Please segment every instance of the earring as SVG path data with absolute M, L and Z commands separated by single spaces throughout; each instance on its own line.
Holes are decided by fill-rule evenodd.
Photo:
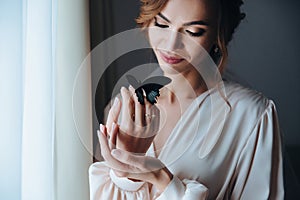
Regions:
M 215 63 L 218 65 L 222 56 L 222 54 L 221 50 L 217 44 L 215 44 L 212 48 L 210 54 Z
M 219 49 L 218 45 L 215 45 L 214 52 L 216 55 L 219 51 Z

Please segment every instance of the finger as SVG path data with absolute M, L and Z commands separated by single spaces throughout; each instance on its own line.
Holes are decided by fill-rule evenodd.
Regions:
M 119 115 L 121 110 L 122 104 L 121 106 L 121 102 L 117 96 L 114 101 L 113 105 L 109 111 L 109 112 L 106 124 L 108 131 L 109 135 L 110 133 L 112 128 L 112 124 L 113 122 L 117 123 L 118 121 Z
M 100 130 L 102 134 L 103 132 L 103 134 L 107 139 L 107 133 L 106 126 L 105 126 L 102 124 L 100 124 Z M 98 134 L 98 131 L 97 132 Z
M 144 127 L 145 125 L 145 106 L 141 104 L 138 100 L 137 96 L 136 96 L 134 88 L 131 86 L 129 86 L 129 90 L 133 98 L 135 107 L 135 117 L 134 122 L 135 120 L 135 125 L 137 125 L 139 127 Z
M 157 106 L 153 105 L 149 103 L 149 104 L 146 105 L 146 112 L 147 130 L 149 132 L 153 134 L 148 136 L 152 136 L 154 135 L 158 132 L 159 128 L 160 120 L 160 112 Z
M 114 149 L 112 152 L 112 156 L 119 161 L 125 164 L 132 166 L 131 170 L 127 172 L 132 173 L 144 173 L 160 169 L 162 169 L 164 166 L 160 160 L 156 158 L 148 156 L 135 155 L 129 152 L 124 151 L 119 149 Z
M 101 133 L 98 129 L 97 132 L 100 145 L 101 154 L 105 161 L 109 156 L 108 154 L 110 154 L 110 150 L 107 143 L 106 134 L 106 129 L 101 128 Z M 100 126 L 103 127 L 103 125 Z
M 152 109 L 152 114 L 153 112 L 152 117 L 153 115 L 150 127 L 151 131 L 152 131 L 156 134 L 159 130 L 160 122 L 160 110 L 155 106 L 153 106 Z
M 146 128 L 149 132 L 151 124 L 152 119 L 154 116 L 153 109 L 153 105 L 147 101 L 146 100 L 145 107 L 145 114 Z
M 112 124 L 112 128 L 110 138 L 110 149 L 112 149 L 116 148 L 117 135 L 118 131 L 118 127 L 116 123 L 114 121 Z
M 111 154 L 108 144 L 108 142 L 105 135 L 106 135 L 106 129 L 104 129 L 104 132 L 97 131 L 98 136 L 100 145 L 101 154 L 105 161 L 107 162 L 108 166 L 112 168 L 120 171 L 124 171 L 124 172 L 128 171 L 129 166 L 128 165 L 121 162 L 115 159 Z
M 132 120 L 134 112 L 134 105 L 133 100 L 131 96 L 129 91 L 124 87 L 121 88 L 122 104 L 122 117 L 120 125 L 121 123 L 121 128 L 126 129 L 123 131 L 128 132 L 129 132 L 132 130 L 133 120 Z
M 136 171 L 131 171 L 128 173 L 135 173 L 140 172 L 136 169 L 140 169 L 142 168 L 142 164 L 141 163 L 143 159 L 141 157 L 140 160 L 137 156 L 133 156 L 133 154 L 129 152 L 118 149 L 113 149 L 115 150 L 112 150 L 111 154 L 114 158 L 123 163 L 126 164 L 133 166 L 135 166 Z
M 133 180 L 138 180 L 151 183 L 156 186 L 156 187 L 159 191 L 163 191 L 165 188 L 170 182 L 173 178 L 173 174 L 171 173 L 167 167 L 164 167 L 160 169 L 163 170 L 165 175 L 163 176 L 168 176 L 168 179 L 165 180 L 163 184 L 161 181 L 159 183 L 161 184 L 157 185 L 157 178 L 155 178 L 159 173 L 159 171 L 157 170 L 141 173 L 131 173 L 127 174 L 126 178 Z M 153 175 L 154 173 L 154 177 Z

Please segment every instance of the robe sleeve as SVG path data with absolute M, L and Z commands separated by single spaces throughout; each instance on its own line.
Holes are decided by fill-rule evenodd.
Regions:
M 107 166 L 106 166 L 105 162 L 96 162 L 91 165 L 89 169 L 89 176 L 90 196 L 90 200 L 105 200 L 103 199 L 112 200 L 150 200 L 149 190 L 148 183 L 140 182 L 134 182 L 126 178 L 121 178 L 116 176 L 112 170 Z
M 154 198 L 150 193 L 148 183 L 142 182 L 134 182 L 126 178 L 121 178 L 116 176 L 113 171 L 109 167 L 105 165 L 105 162 L 98 162 L 91 165 L 89 169 L 90 200 L 100 200 L 104 199 L 115 200 L 129 200 L 148 200 L 152 199 L 161 200 L 205 200 L 208 195 L 208 191 L 206 187 L 198 182 L 193 180 L 189 180 L 185 179 L 182 182 L 178 177 L 174 176 L 172 180 L 164 191 L 159 196 L 154 194 Z
M 208 189 L 202 184 L 194 180 L 183 179 L 182 181 L 177 177 L 174 175 L 172 180 L 163 192 L 156 198 L 154 199 L 159 200 L 203 200 L 207 199 L 208 195 Z
M 284 199 L 282 155 L 281 148 L 281 140 L 275 104 L 270 100 L 266 109 L 259 119 L 247 141 L 240 155 L 236 169 L 234 184 L 231 195 L 231 199 L 239 199 L 250 200 L 255 199 L 259 200 L 268 199 Z

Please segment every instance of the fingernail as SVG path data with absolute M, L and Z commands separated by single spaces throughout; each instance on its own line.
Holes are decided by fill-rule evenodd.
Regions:
M 111 153 L 113 156 L 118 157 L 121 155 L 121 151 L 117 149 L 113 149 Z
M 100 139 L 100 134 L 101 134 L 99 130 L 97 130 L 98 139 L 99 137 Z
M 114 121 L 112 124 L 112 130 L 114 130 L 116 126 L 116 123 Z
M 100 129 L 103 134 L 104 132 L 104 125 L 102 124 L 100 124 Z
M 121 95 L 123 91 L 124 93 L 126 90 L 126 89 L 123 85 L 121 88 Z
M 119 100 L 117 96 L 114 101 L 114 102 L 113 106 L 117 106 L 119 102 Z

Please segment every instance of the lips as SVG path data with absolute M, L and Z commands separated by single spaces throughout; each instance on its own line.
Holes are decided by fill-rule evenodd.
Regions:
M 172 55 L 167 54 L 160 51 L 160 55 L 164 62 L 165 62 L 169 64 L 177 64 L 183 61 L 184 59 L 180 57 Z

